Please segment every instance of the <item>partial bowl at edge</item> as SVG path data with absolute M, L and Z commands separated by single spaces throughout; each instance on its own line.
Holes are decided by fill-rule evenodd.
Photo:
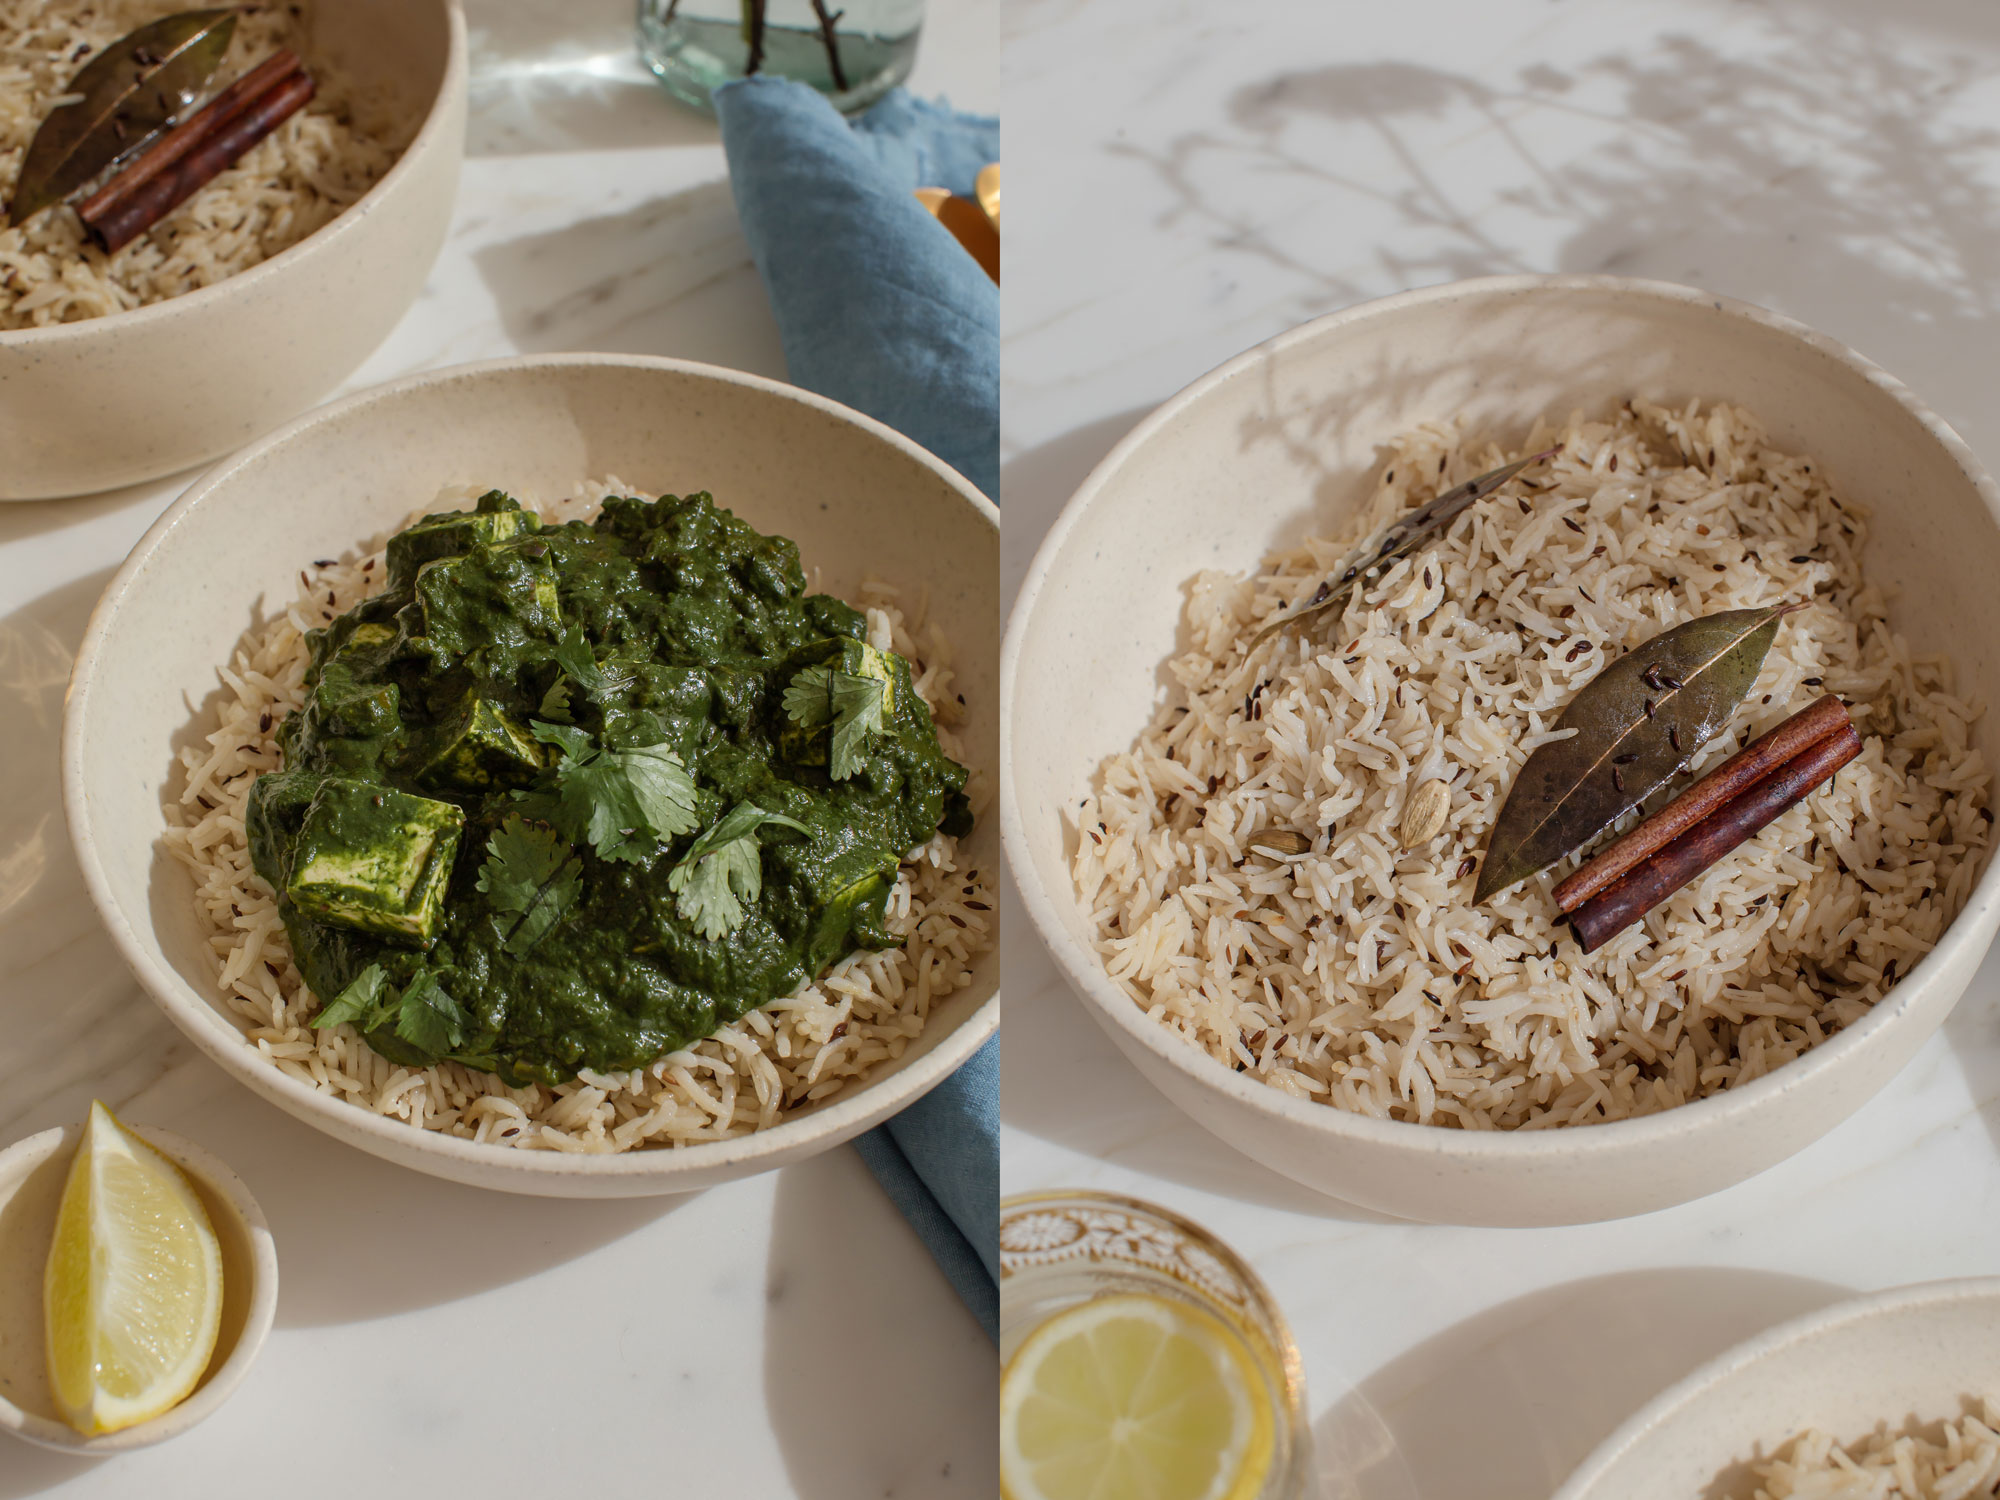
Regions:
M 415 301 L 449 229 L 464 148 L 468 64 L 465 20 L 457 0 L 341 0 L 314 13 L 315 50 L 421 124 L 396 164 L 365 195 L 315 232 L 271 258 L 212 285 L 136 309 L 49 327 L 0 332 L 0 501 L 47 499 L 92 493 L 168 475 L 231 451 L 322 398 L 367 359 Z

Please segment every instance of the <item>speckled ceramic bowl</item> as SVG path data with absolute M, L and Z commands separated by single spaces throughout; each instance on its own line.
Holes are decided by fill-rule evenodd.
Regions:
M 235 448 L 324 397 L 376 348 L 415 300 L 449 227 L 463 151 L 467 92 L 466 26 L 456 0 L 337 0 L 314 11 L 315 52 L 417 126 L 410 147 L 369 193 L 326 226 L 275 257 L 212 286 L 139 309 L 55 327 L 0 332 L 0 499 L 45 499 L 100 491 L 182 470 Z
M 759 528 L 791 537 L 826 590 L 843 593 L 872 576 L 928 595 L 930 615 L 950 639 L 969 714 L 960 729 L 971 763 L 990 777 L 998 761 L 996 509 L 957 473 L 892 430 L 824 399 L 759 377 L 677 361 L 629 355 L 525 357 L 440 371 L 377 388 L 308 414 L 212 470 L 154 524 L 107 588 L 76 658 L 64 726 L 63 791 L 72 839 L 93 899 L 139 980 L 172 1020 L 232 1075 L 306 1122 L 385 1158 L 471 1184 L 559 1196 L 626 1196 L 690 1190 L 782 1165 L 833 1146 L 888 1117 L 947 1075 L 998 1027 L 998 957 L 989 951 L 968 986 L 935 1007 L 921 1037 L 867 1083 L 770 1129 L 726 1142 L 599 1156 L 512 1150 L 425 1132 L 309 1089 L 262 1060 L 221 1007 L 186 873 L 161 847 L 162 805 L 174 781 L 174 750 L 193 735 L 194 708 L 216 692 L 216 671 L 247 627 L 293 598 L 301 563 L 342 554 L 430 503 L 445 484 L 472 482 L 555 496 L 588 478 L 613 475 L 646 492 L 707 490 Z M 990 810 L 964 845 L 976 866 L 998 857 Z
M 1380 1120 L 1293 1098 L 1223 1066 L 1147 1017 L 1104 972 L 1069 876 L 1074 833 L 1062 821 L 1106 755 L 1127 749 L 1149 718 L 1178 637 L 1186 581 L 1202 569 L 1249 571 L 1280 540 L 1336 529 L 1366 497 L 1382 444 L 1422 421 L 1461 415 L 1476 430 L 1522 435 L 1537 415 L 1608 411 L 1627 397 L 1730 399 L 1759 414 L 1780 446 L 1809 453 L 1876 514 L 1867 556 L 1870 577 L 1892 589 L 1892 619 L 1917 651 L 1950 651 L 1960 692 L 2000 703 L 2000 491 L 1962 441 L 1903 385 L 1839 344 L 1776 314 L 1681 287 L 1600 276 L 1481 279 L 1399 295 L 1327 316 L 1272 339 L 1196 381 L 1143 421 L 1084 482 L 1047 537 L 1020 592 L 1003 649 L 1002 696 L 1008 726 L 1002 777 L 1003 840 L 1027 913 L 1091 1015 L 1150 1080 L 1204 1126 L 1266 1165 L 1326 1193 L 1405 1218 L 1476 1224 L 1541 1225 L 1617 1218 L 1681 1203 L 1735 1183 L 1797 1151 L 1857 1109 L 1903 1066 L 1958 1001 L 2000 923 L 2000 869 L 1990 859 L 1966 905 L 1935 947 L 1862 1022 L 1753 1083 L 1649 1117 L 1575 1129 L 1480 1133 Z M 2000 723 L 1990 712 L 1975 727 L 1975 741 L 1994 764 Z
M 114 1433 L 86 1438 L 63 1422 L 48 1386 L 42 1299 L 43 1269 L 53 1237 L 62 1190 L 85 1127 L 80 1123 L 39 1133 L 0 1151 L 0 1429 L 42 1446 L 83 1455 L 104 1455 L 149 1446 L 184 1432 L 213 1413 L 239 1386 L 270 1332 L 277 1300 L 278 1269 L 274 1242 L 261 1209 L 241 1179 L 208 1151 L 170 1132 L 140 1125 L 133 1130 L 182 1167 L 195 1186 L 215 1228 L 222 1252 L 224 1300 L 217 1346 L 199 1385 L 188 1398 L 161 1416 Z
M 1962 1416 L 1968 1403 L 2000 1398 L 2000 1278 L 1979 1278 L 1899 1288 L 1845 1302 L 1772 1329 L 1709 1363 L 1656 1398 L 1609 1437 L 1568 1479 L 1553 1500 L 1748 1500 L 1757 1486 L 1751 1465 L 1767 1460 L 1809 1426 L 1850 1445 L 1880 1429 L 1896 1432 Z

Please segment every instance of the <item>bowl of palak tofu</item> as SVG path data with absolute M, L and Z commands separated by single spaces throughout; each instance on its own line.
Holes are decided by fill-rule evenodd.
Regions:
M 142 984 L 175 1023 L 231 1074 L 301 1119 L 376 1154 L 459 1181 L 555 1196 L 614 1196 L 689 1190 L 802 1158 L 870 1128 L 943 1078 L 997 1028 L 996 861 L 986 793 L 997 758 L 997 513 L 964 478 L 890 429 L 817 397 L 746 374 L 642 356 L 518 358 L 417 376 L 314 412 L 217 467 L 162 516 L 109 585 L 78 656 L 65 725 L 64 800 L 91 895 Z

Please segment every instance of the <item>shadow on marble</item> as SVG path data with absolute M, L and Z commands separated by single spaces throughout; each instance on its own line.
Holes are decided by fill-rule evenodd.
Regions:
M 521 352 L 594 351 L 662 355 L 714 363 L 784 379 L 785 365 L 777 327 L 739 226 L 728 184 L 719 180 L 548 232 L 501 242 L 475 252 L 475 264 L 492 293 L 510 340 Z
M 764 1384 L 771 1425 L 797 1500 L 875 1500 L 890 1494 L 954 1500 L 991 1500 L 999 1484 L 991 1414 L 996 1409 L 998 1372 L 993 1346 L 907 1224 L 895 1214 L 856 1153 L 843 1147 L 779 1171 L 766 1276 Z
M 280 1255 L 281 1287 L 277 1324 L 289 1328 L 360 1322 L 452 1302 L 533 1277 L 646 1227 L 692 1200 L 692 1195 L 608 1200 L 559 1200 L 490 1191 L 437 1179 L 343 1145 L 249 1093 L 202 1059 L 226 1095 L 172 1126 L 222 1155 L 255 1192 L 269 1220 Z
M 1141 406 L 1083 425 L 1005 460 L 1001 470 L 1001 492 L 1006 521 L 1002 529 L 1002 596 L 1012 604 L 1037 549 L 1072 495 L 1098 463 L 1153 409 Z
M 1722 1267 L 1686 1267 L 1626 1271 L 1559 1285 L 1507 1302 L 1443 1331 L 1342 1392 L 1314 1421 L 1314 1443 L 1323 1500 L 1543 1500 L 1598 1443 L 1647 1401 L 1706 1361 L 1771 1326 L 1840 1301 L 1851 1292 L 1831 1283 L 1776 1272 Z M 1308 1390 L 1324 1401 L 1330 1372 L 1308 1370 Z
M 0 1142 L 83 1116 L 93 1095 L 122 1102 L 194 1051 L 143 997 L 101 926 L 71 848 L 61 808 L 59 764 L 62 704 L 73 655 L 109 570 L 74 581 L 0 620 L 0 765 L 7 768 L 9 796 L 0 803 L 0 974 L 7 976 L 6 1004 L 0 1007 Z
M 1990 949 L 1960 1000 L 1940 1029 L 1963 1075 L 1982 1122 L 1996 1148 L 2000 1150 L 2000 1002 L 2000 944 Z
M 150 501 L 154 513 L 162 512 L 208 465 L 200 465 L 166 477 L 96 494 L 50 500 L 0 502 L 0 547 L 66 528 L 82 526 L 136 504 Z M 80 644 L 82 631 L 80 625 L 70 645 Z M 108 579 L 108 573 L 98 578 L 99 591 Z
M 472 72 L 466 154 L 472 158 L 517 156 L 531 153 L 633 150 L 716 143 L 720 136 L 714 121 L 674 101 L 636 55 L 634 5 L 628 0 L 567 0 L 561 4 L 476 0 L 467 7 Z
M 1923 28 L 1906 28 L 1903 9 L 1847 4 L 1719 6 L 1737 19 L 1726 47 L 1696 27 L 1558 64 L 1545 58 L 1476 75 L 1397 61 L 1282 69 L 1229 95 L 1221 120 L 1153 147 L 1120 141 L 1108 153 L 1147 168 L 1171 194 L 1170 216 L 1203 224 L 1222 264 L 1245 256 L 1283 324 L 1396 288 L 1526 270 L 1607 272 L 1688 282 L 1777 307 L 1844 340 L 1909 379 L 1978 445 L 2000 435 L 2000 416 L 1980 397 L 2000 374 L 2000 342 L 1985 334 L 2000 307 L 2000 185 L 1990 167 L 2000 136 L 1980 119 L 1996 39 L 1987 13 L 1973 6 L 1923 5 Z M 1364 263 L 1349 240 L 1303 233 L 1302 206 L 1348 203 L 1389 219 Z

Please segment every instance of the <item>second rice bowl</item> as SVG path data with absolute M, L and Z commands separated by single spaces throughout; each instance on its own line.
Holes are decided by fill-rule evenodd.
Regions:
M 795 539 L 814 586 L 853 599 L 873 592 L 877 635 L 929 619 L 966 707 L 953 732 L 973 775 L 974 828 L 954 856 L 967 880 L 990 880 L 997 837 L 981 799 L 997 759 L 993 510 L 959 477 L 900 437 L 839 407 L 757 378 L 657 359 L 578 356 L 514 359 L 422 376 L 363 394 L 301 419 L 210 474 L 159 521 L 106 592 L 79 655 L 65 727 L 65 806 L 92 895 L 145 987 L 179 1025 L 239 1079 L 315 1126 L 387 1158 L 473 1184 L 561 1196 L 616 1196 L 689 1190 L 812 1155 L 876 1123 L 952 1071 L 997 1025 L 997 964 L 975 932 L 970 961 L 912 1013 L 869 1032 L 857 1010 L 853 1029 L 870 1065 L 817 1078 L 785 1056 L 826 1045 L 813 998 L 735 1041 L 761 1092 L 776 1077 L 784 1106 L 775 1111 L 741 1098 L 705 1130 L 696 1094 L 674 1101 L 670 1081 L 595 1078 L 563 1091 L 507 1090 L 454 1063 L 432 1081 L 387 1066 L 349 1032 L 312 1032 L 313 998 L 301 989 L 263 895 L 197 846 L 240 839 L 240 779 L 226 796 L 210 782 L 269 764 L 268 731 L 296 695 L 298 623 L 300 586 L 364 592 L 367 546 L 411 517 L 494 486 L 549 508 L 597 479 L 639 495 L 707 491 L 754 526 Z M 276 981 L 217 989 L 219 958 Z M 865 990 L 905 959 L 894 949 L 854 971 Z M 254 927 L 280 946 L 239 952 Z M 227 688 L 216 674 L 235 659 Z
M 1572 1223 L 1649 1211 L 1720 1189 L 1797 1151 L 1880 1088 L 1948 1013 L 1982 957 L 2000 916 L 2000 887 L 1981 846 L 1986 843 L 1979 757 L 1991 764 L 1994 727 L 1980 714 L 2000 690 L 2000 611 L 1977 582 L 1985 571 L 2000 565 L 2000 495 L 1962 443 L 1905 389 L 1841 346 L 1766 312 L 1685 289 L 1596 277 L 1499 278 L 1404 294 L 1311 322 L 1221 367 L 1183 391 L 1137 428 L 1079 489 L 1041 549 L 1014 612 L 1003 654 L 1003 694 L 1010 714 L 1002 794 L 1003 837 L 1030 916 L 1092 1015 L 1156 1085 L 1222 1138 L 1292 1178 L 1361 1205 L 1418 1219 L 1491 1224 Z M 1335 737 L 1315 755 L 1306 801 L 1320 776 L 1338 793 L 1342 849 L 1367 848 L 1371 830 L 1395 809 L 1371 813 L 1365 726 L 1344 728 L 1342 691 L 1372 693 L 1370 651 L 1407 652 L 1392 623 L 1384 641 L 1332 649 L 1326 623 L 1316 636 L 1321 664 L 1295 682 L 1292 669 L 1236 667 L 1240 645 L 1225 656 L 1221 616 L 1262 620 L 1267 596 L 1303 599 L 1310 589 L 1315 563 L 1292 564 L 1301 571 L 1264 573 L 1272 555 L 1298 547 L 1302 539 L 1366 535 L 1361 509 L 1372 500 L 1377 520 L 1397 505 L 1382 485 L 1396 489 L 1415 452 L 1405 440 L 1414 429 L 1457 428 L 1456 439 L 1419 440 L 1429 459 L 1461 464 L 1447 478 L 1424 479 L 1410 502 L 1485 466 L 1494 444 L 1511 451 L 1529 438 L 1531 427 L 1559 434 L 1572 416 L 1629 425 L 1628 400 L 1653 424 L 1674 419 L 1645 411 L 1647 402 L 1679 411 L 1729 402 L 1762 421 L 1771 449 L 1821 464 L 1830 488 L 1867 511 L 1866 578 L 1886 595 L 1888 624 L 1917 655 L 1947 655 L 1964 704 L 1943 739 L 1953 744 L 1967 718 L 1972 759 L 1946 773 L 1967 778 L 1964 805 L 1915 814 L 1944 830 L 1941 843 L 1960 836 L 1970 847 L 1966 866 L 1951 883 L 1938 867 L 1939 900 L 1959 912 L 1913 969 L 1886 967 L 1887 995 L 1832 1008 L 1785 1042 L 1786 1021 L 1745 1051 L 1740 1075 L 1714 1073 L 1705 1053 L 1698 1085 L 1684 1057 L 1664 1071 L 1649 1063 L 1640 1081 L 1641 1098 L 1623 1103 L 1594 1085 L 1589 1096 L 1556 1072 L 1535 1083 L 1535 1098 L 1554 1098 L 1564 1113 L 1541 1119 L 1508 1103 L 1504 1084 L 1447 1096 L 1441 1076 L 1435 1103 L 1419 1081 L 1400 1105 L 1378 1091 L 1400 1085 L 1360 1075 L 1336 1059 L 1331 1075 L 1302 1050 L 1290 1094 L 1211 1054 L 1225 1052 L 1231 1031 L 1226 1017 L 1200 1048 L 1159 1022 L 1163 1016 L 1192 1036 L 1198 1017 L 1214 1013 L 1230 944 L 1209 955 L 1218 934 L 1195 907 L 1179 976 L 1153 968 L 1135 936 L 1111 942 L 1125 979 L 1114 979 L 1099 954 L 1104 917 L 1116 912 L 1117 881 L 1139 878 L 1154 892 L 1130 909 L 1161 912 L 1161 880 L 1178 880 L 1150 844 L 1137 877 L 1105 863 L 1087 845 L 1079 856 L 1077 819 L 1091 818 L 1093 837 L 1123 848 L 1135 836 L 1162 840 L 1187 820 L 1169 800 L 1165 813 L 1128 817 L 1132 778 L 1157 779 L 1183 770 L 1166 747 L 1198 732 L 1199 694 L 1212 679 L 1221 699 L 1236 690 L 1235 707 L 1215 705 L 1232 726 L 1223 764 L 1188 737 L 1184 764 L 1200 771 L 1188 782 L 1196 801 L 1193 858 L 1200 889 L 1269 886 L 1255 862 L 1214 877 L 1201 877 L 1203 856 L 1238 864 L 1228 829 L 1263 826 L 1274 810 L 1245 804 L 1232 788 L 1256 745 L 1278 746 L 1294 716 L 1326 693 L 1332 721 L 1309 731 Z M 1729 535 L 1740 523 L 1752 550 L 1730 563 L 1719 554 L 1711 586 L 1648 574 L 1646 549 L 1669 544 L 1609 534 L 1608 499 L 1585 511 L 1570 511 L 1574 501 L 1560 501 L 1570 531 L 1557 534 L 1587 551 L 1587 531 L 1613 543 L 1614 561 L 1626 556 L 1618 613 L 1577 598 L 1580 635 L 1590 635 L 1598 623 L 1618 622 L 1603 645 L 1626 646 L 1691 612 L 1697 615 L 1771 592 L 1776 602 L 1816 576 L 1810 558 L 1790 556 L 1768 564 L 1753 549 L 1785 533 L 1784 515 L 1811 516 L 1795 498 L 1777 511 L 1778 529 L 1770 537 L 1748 509 L 1726 511 Z M 1550 715 L 1543 690 L 1532 707 L 1506 709 L 1513 687 L 1447 734 L 1464 734 L 1466 743 L 1425 775 L 1447 775 L 1456 807 L 1443 846 L 1463 878 L 1477 863 L 1473 844 L 1450 828 L 1485 823 L 1466 798 L 1505 796 L 1506 780 L 1489 787 L 1481 755 L 1466 759 L 1484 733 L 1537 735 Z M 1301 860 L 1298 892 L 1286 880 L 1267 915 L 1283 963 L 1286 931 L 1305 920 L 1306 909 L 1329 911 L 1330 931 L 1347 932 L 1320 882 L 1358 879 L 1373 903 L 1388 875 L 1354 866 L 1343 875 L 1328 833 L 1325 853 Z M 1474 945 L 1460 973 L 1474 969 L 1483 930 L 1472 925 L 1472 912 L 1455 915 L 1459 901 L 1470 901 L 1470 878 L 1454 881 L 1446 868 L 1408 920 L 1454 924 Z M 1437 608 L 1436 583 L 1411 572 L 1406 590 L 1392 567 L 1372 607 L 1384 622 L 1423 616 Z M 1504 944 L 1556 943 L 1533 890 L 1493 898 L 1506 911 Z M 1339 980 L 1342 1011 L 1330 1014 L 1330 997 L 1318 1001 L 1328 1037 L 1352 1037 L 1356 1002 L 1382 1006 L 1387 992 L 1370 999 L 1361 973 Z M 1816 667 L 1783 665 L 1791 645 L 1773 653 L 1774 692 L 1819 692 Z M 1530 484 L 1516 516 L 1511 499 L 1473 526 L 1473 534 L 1554 524 L 1554 517 L 1528 521 Z M 1152 722 L 1151 759 L 1119 761 L 1117 798 L 1098 779 L 1108 757 L 1121 756 Z M 1481 1028 L 1504 1008 L 1493 999 L 1523 981 L 1504 974 L 1489 952 L 1478 975 L 1495 975 L 1499 988 L 1480 991 Z M 1589 667 L 1576 664 L 1588 643 L 1552 660 L 1552 667 L 1522 668 L 1545 687 Z M 1054 701 L 1037 691 L 1053 672 L 1090 681 L 1093 692 Z M 1260 1012 L 1286 1019 L 1285 1047 L 1298 1035 L 1289 978 Z M 1468 588 L 1457 571 L 1466 542 L 1433 542 L 1425 554 Z M 1255 777 L 1284 795 L 1283 822 L 1310 813 L 1291 813 L 1298 778 L 1280 770 Z M 1799 616 L 1795 649 L 1812 651 L 1811 632 L 1840 628 L 1831 617 Z M 1227 579 L 1259 573 L 1255 589 L 1211 607 L 1203 600 L 1228 594 Z M 1095 880 L 1113 880 L 1085 911 L 1071 881 L 1072 865 L 1088 891 Z M 1527 638 L 1568 645 L 1569 630 L 1539 620 Z M 1619 939 L 1592 963 L 1630 964 L 1633 942 Z M 1928 791 L 1930 772 L 1915 772 L 1918 805 L 1960 794 Z M 1175 996 L 1200 975 L 1204 996 L 1189 1011 Z M 1338 1108 L 1321 1101 L 1355 1085 L 1371 1092 Z M 1169 986 L 1149 1002 L 1141 975 L 1160 972 Z M 1769 972 L 1780 988 L 1798 986 L 1787 959 Z M 1420 968 L 1431 933 L 1396 967 Z M 1558 494 L 1579 492 L 1552 467 L 1541 482 L 1557 481 Z M 1314 544 L 1319 569 L 1345 548 Z M 1275 685 L 1268 727 L 1256 698 Z M 1170 711 L 1177 704 L 1193 704 L 1197 718 L 1180 721 Z M 1672 930 L 1694 951 L 1699 926 Z M 1258 1072 L 1275 1067 L 1260 1033 Z M 1437 1118 L 1471 1129 L 1413 1123 L 1437 1110 Z M 1432 1011 L 1454 998 L 1429 985 Z M 1452 765 L 1473 767 L 1472 781 L 1448 776 Z M 1766 718 L 1786 711 L 1783 701 L 1766 698 Z M 1641 1061 L 1660 1038 L 1637 1038 Z M 1839 521 L 1838 507 L 1821 498 L 1819 509 Z M 1830 655 L 1826 691 L 1839 691 Z M 1480 444 L 1452 460 L 1451 444 Z M 1443 1025 L 1453 1035 L 1455 1009 L 1445 1007 Z M 1549 1126 L 1570 1117 L 1608 1122 Z M 1455 1046 L 1464 1067 L 1472 1037 Z M 1599 442 L 1622 429 L 1592 428 Z M 1725 602 L 1703 606 L 1697 596 L 1715 594 Z M 1338 680 L 1350 669 L 1358 675 L 1351 689 Z M 1458 686 L 1478 689 L 1479 669 Z M 1852 880 L 1840 863 L 1828 879 Z M 1730 505 L 1726 486 L 1709 503 Z M 1756 503 L 1754 484 L 1743 490 L 1744 504 Z M 1267 648 L 1271 665 L 1291 655 Z M 1090 812 L 1092 795 L 1107 799 L 1099 812 Z M 1448 985 L 1456 959 L 1437 976 Z M 1364 754 L 1359 771 L 1341 765 Z M 1672 1027 L 1666 1027 L 1665 1050 L 1673 1052 Z M 1497 686 L 1510 680 L 1505 672 L 1492 679 Z

